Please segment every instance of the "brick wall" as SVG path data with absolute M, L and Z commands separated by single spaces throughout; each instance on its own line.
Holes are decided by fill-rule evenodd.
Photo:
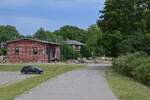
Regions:
M 34 41 L 20 40 L 22 41 L 11 42 L 13 43 L 8 43 L 7 48 L 7 61 L 10 63 L 19 63 L 26 62 L 24 63 L 28 62 L 39 63 L 48 62 L 48 58 L 45 52 L 46 50 L 46 44 L 39 42 Z M 37 55 L 34 55 L 33 52 L 33 47 L 37 47 Z M 16 55 L 15 52 L 15 48 L 19 48 L 19 55 Z

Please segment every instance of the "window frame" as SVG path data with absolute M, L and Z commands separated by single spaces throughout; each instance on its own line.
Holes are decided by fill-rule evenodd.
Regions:
M 20 50 L 19 47 L 15 47 L 15 55 L 19 55 L 20 54 Z
M 37 47 L 33 47 L 32 50 L 32 54 L 34 55 L 38 55 L 38 48 Z

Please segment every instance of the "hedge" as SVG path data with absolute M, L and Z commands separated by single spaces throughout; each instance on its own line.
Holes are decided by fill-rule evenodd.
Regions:
M 133 78 L 149 86 L 150 86 L 150 57 L 144 53 L 142 52 L 138 52 L 133 54 L 127 54 L 119 57 L 115 59 L 114 58 L 113 65 L 113 69 L 118 72 L 122 74 L 123 75 L 125 75 Z

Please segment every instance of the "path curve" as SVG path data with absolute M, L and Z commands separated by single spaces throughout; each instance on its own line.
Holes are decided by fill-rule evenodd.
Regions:
M 34 88 L 30 91 L 16 98 L 16 100 L 117 100 L 117 99 L 113 94 L 108 85 L 103 75 L 103 69 L 107 68 L 110 65 L 105 65 L 99 64 L 101 65 L 89 65 L 85 68 L 78 70 L 72 71 L 56 77 L 43 83 L 40 85 Z

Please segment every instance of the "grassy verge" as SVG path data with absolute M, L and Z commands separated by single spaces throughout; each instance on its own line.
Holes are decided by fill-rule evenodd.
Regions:
M 131 79 L 127 77 L 123 76 L 119 75 L 121 74 L 116 73 L 111 70 L 107 70 L 106 73 L 106 78 L 110 86 L 115 94 L 118 98 L 120 100 L 150 100 L 150 88 Z
M 23 65 L 0 65 L 0 71 L 20 71 Z
M 29 91 L 30 89 L 47 80 L 53 77 L 68 71 L 76 69 L 81 67 L 81 65 L 39 65 L 40 68 L 41 66 L 44 70 L 45 71 L 44 74 L 29 78 L 17 83 L 4 87 L 0 88 L 0 100 L 14 100 L 15 97 L 25 92 L 25 91 Z M 0 66 L 0 71 L 18 71 L 21 67 L 21 65 L 16 65 L 18 66 L 14 65 L 14 66 L 7 65 L 3 66 L 4 65 Z

